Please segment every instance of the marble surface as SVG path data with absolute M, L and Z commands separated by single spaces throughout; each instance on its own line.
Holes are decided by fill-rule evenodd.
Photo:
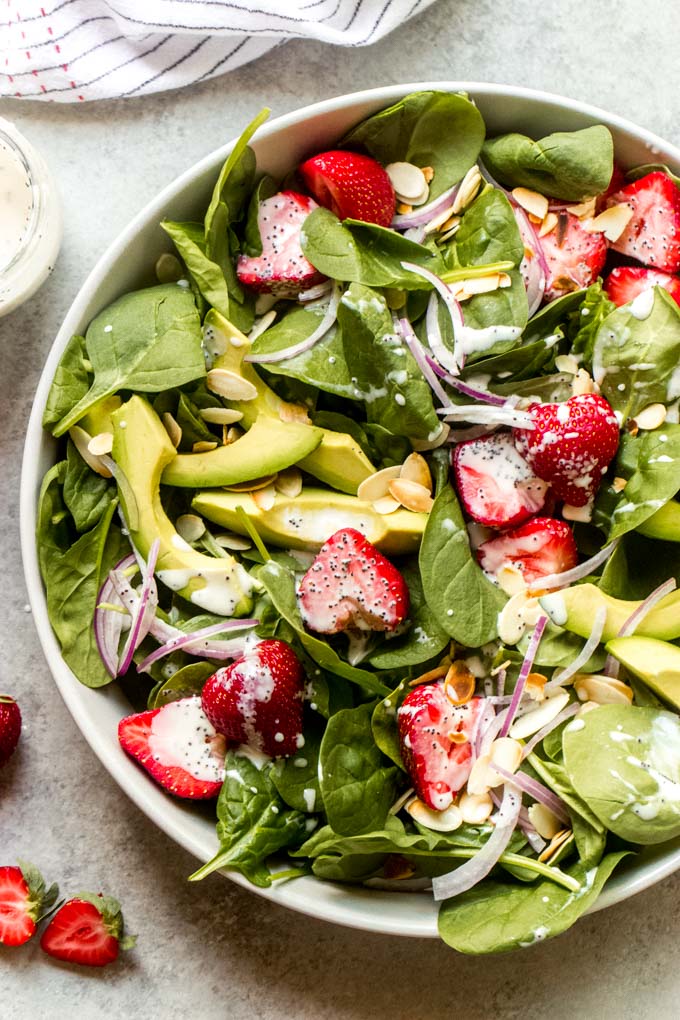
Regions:
M 616 7 L 565 0 L 441 0 L 425 14 L 369 50 L 339 51 L 318 44 L 293 42 L 229 76 L 186 91 L 143 99 L 68 106 L 1 101 L 0 115 L 13 119 L 46 155 L 61 185 L 66 225 L 63 250 L 52 278 L 29 304 L 0 322 L 0 494 L 2 557 L 0 686 L 16 694 L 26 720 L 20 752 L 0 775 L 0 864 L 30 858 L 71 894 L 83 888 L 102 889 L 122 898 L 130 929 L 140 934 L 138 948 L 105 972 L 83 973 L 49 960 L 35 943 L 20 951 L 0 951 L 0 1014 L 5 1018 L 187 1017 L 278 1020 L 295 1014 L 301 1018 L 444 1018 L 463 1010 L 465 1017 L 536 1017 L 669 1018 L 677 1016 L 679 875 L 623 904 L 588 918 L 558 940 L 494 960 L 459 957 L 438 943 L 351 932 L 276 907 L 214 875 L 199 885 L 185 883 L 194 861 L 151 824 L 114 784 L 87 746 L 55 691 L 28 613 L 18 543 L 18 487 L 24 430 L 41 366 L 60 321 L 94 261 L 138 209 L 178 173 L 235 133 L 266 102 L 278 114 L 315 100 L 384 83 L 439 78 L 497 81 L 536 87 L 591 101 L 641 123 L 680 144 L 680 95 L 675 41 L 680 30 L 680 6 L 659 0 L 620 0 Z

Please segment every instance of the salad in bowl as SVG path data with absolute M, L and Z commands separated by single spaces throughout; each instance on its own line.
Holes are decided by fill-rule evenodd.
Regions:
M 42 416 L 60 451 L 42 482 L 37 519 L 38 556 L 50 621 L 68 668 L 89 689 L 116 683 L 130 703 L 116 730 L 121 749 L 171 798 L 214 803 L 217 829 L 214 855 L 191 879 L 219 870 L 239 873 L 260 889 L 309 877 L 377 897 L 397 890 L 435 899 L 441 938 L 463 953 L 484 953 L 526 946 L 562 932 L 591 907 L 621 860 L 680 836 L 680 504 L 673 499 L 680 489 L 680 182 L 666 165 L 627 165 L 603 124 L 543 136 L 489 132 L 473 96 L 431 89 L 412 93 L 356 124 L 327 147 L 313 146 L 275 178 L 259 170 L 250 141 L 267 112 L 249 124 L 220 171 L 201 221 L 165 218 L 161 225 L 175 248 L 150 261 L 147 277 L 106 306 L 64 347 Z

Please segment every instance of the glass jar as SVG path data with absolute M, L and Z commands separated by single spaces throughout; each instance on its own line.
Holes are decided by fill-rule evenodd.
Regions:
M 45 280 L 54 266 L 62 238 L 62 221 L 60 205 L 53 179 L 43 158 L 17 130 L 12 123 L 0 117 L 0 316 L 8 314 L 31 296 Z

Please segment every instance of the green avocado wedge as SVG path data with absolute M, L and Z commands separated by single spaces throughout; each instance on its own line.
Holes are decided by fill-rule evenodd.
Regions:
M 539 599 L 540 605 L 556 625 L 586 638 L 591 634 L 596 613 L 603 606 L 606 610 L 606 615 L 602 641 L 609 642 L 618 635 L 623 625 L 641 603 L 637 601 L 628 601 L 617 599 L 603 592 L 593 584 L 587 583 L 545 595 Z M 680 591 L 674 591 L 661 600 L 640 622 L 635 635 L 670 641 L 680 637 Z
M 674 500 L 669 500 L 653 514 L 637 526 L 637 530 L 646 537 L 674 542 L 680 542 L 680 503 Z
M 323 434 L 321 429 L 294 422 L 286 422 L 264 416 L 255 420 L 251 429 L 235 442 L 204 453 L 179 454 L 165 466 L 162 476 L 162 484 L 191 488 L 231 485 L 274 474 L 300 461 L 318 447 L 322 440 Z
M 277 493 L 274 505 L 268 510 L 260 510 L 250 494 L 211 490 L 199 491 L 192 501 L 192 508 L 210 520 L 239 534 L 246 534 L 238 509 L 241 506 L 265 543 L 286 548 L 316 552 L 333 533 L 341 528 L 355 528 L 360 531 L 385 554 L 400 555 L 417 551 L 427 522 L 427 515 L 400 509 L 388 515 L 379 514 L 372 505 L 348 494 L 332 493 L 325 489 L 303 488 L 302 492 L 293 499 Z
M 141 397 L 133 396 L 111 415 L 114 432 L 112 457 L 120 470 L 116 474 L 121 505 L 131 541 L 138 552 L 146 559 L 154 540 L 160 539 L 156 573 L 161 582 L 187 600 L 209 612 L 225 616 L 242 616 L 251 610 L 254 583 L 245 569 L 232 557 L 213 558 L 197 552 L 177 533 L 161 504 L 160 483 L 163 470 L 177 455 L 160 420 L 149 403 Z
M 633 674 L 641 680 L 660 698 L 668 704 L 680 711 L 680 648 L 665 641 L 637 635 L 615 638 L 607 643 L 607 652 L 613 656 Z

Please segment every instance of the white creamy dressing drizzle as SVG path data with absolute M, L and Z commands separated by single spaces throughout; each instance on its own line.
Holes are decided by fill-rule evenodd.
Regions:
M 329 507 L 317 511 L 313 514 L 303 516 L 300 512 L 293 509 L 286 511 L 282 523 L 291 539 L 304 537 L 305 542 L 322 544 L 333 534 L 342 528 L 353 527 L 371 540 L 373 522 L 367 517 L 346 507 L 340 510 Z
M 213 752 L 210 741 L 217 733 L 201 709 L 201 698 L 197 696 L 169 703 L 152 719 L 149 746 L 151 754 L 165 766 L 180 767 L 199 781 L 223 782 L 225 774 L 223 756 Z
M 677 722 L 660 715 L 654 720 L 648 746 L 648 753 L 645 761 L 633 753 L 627 754 L 625 760 L 628 764 L 643 771 L 656 786 L 648 793 L 641 793 L 640 789 L 630 783 L 615 769 L 610 769 L 610 775 L 625 787 L 630 792 L 624 808 L 612 815 L 610 820 L 616 820 L 626 807 L 644 821 L 652 821 L 664 808 L 680 814 L 680 759 L 678 755 L 679 730 Z M 638 744 L 637 738 L 622 731 L 611 731 L 609 737 L 616 742 Z
M 638 294 L 631 303 L 629 309 L 631 315 L 638 320 L 642 321 L 648 318 L 652 311 L 655 299 L 654 287 L 652 286 Z
M 252 580 L 242 566 L 235 561 L 228 567 L 210 567 L 210 572 L 188 568 L 166 569 L 157 571 L 157 576 L 161 582 L 173 591 L 184 592 L 188 588 L 192 589 L 186 597 L 194 604 L 216 615 L 232 616 L 243 595 L 251 592 L 253 587 Z M 182 547 L 174 543 L 178 549 Z

